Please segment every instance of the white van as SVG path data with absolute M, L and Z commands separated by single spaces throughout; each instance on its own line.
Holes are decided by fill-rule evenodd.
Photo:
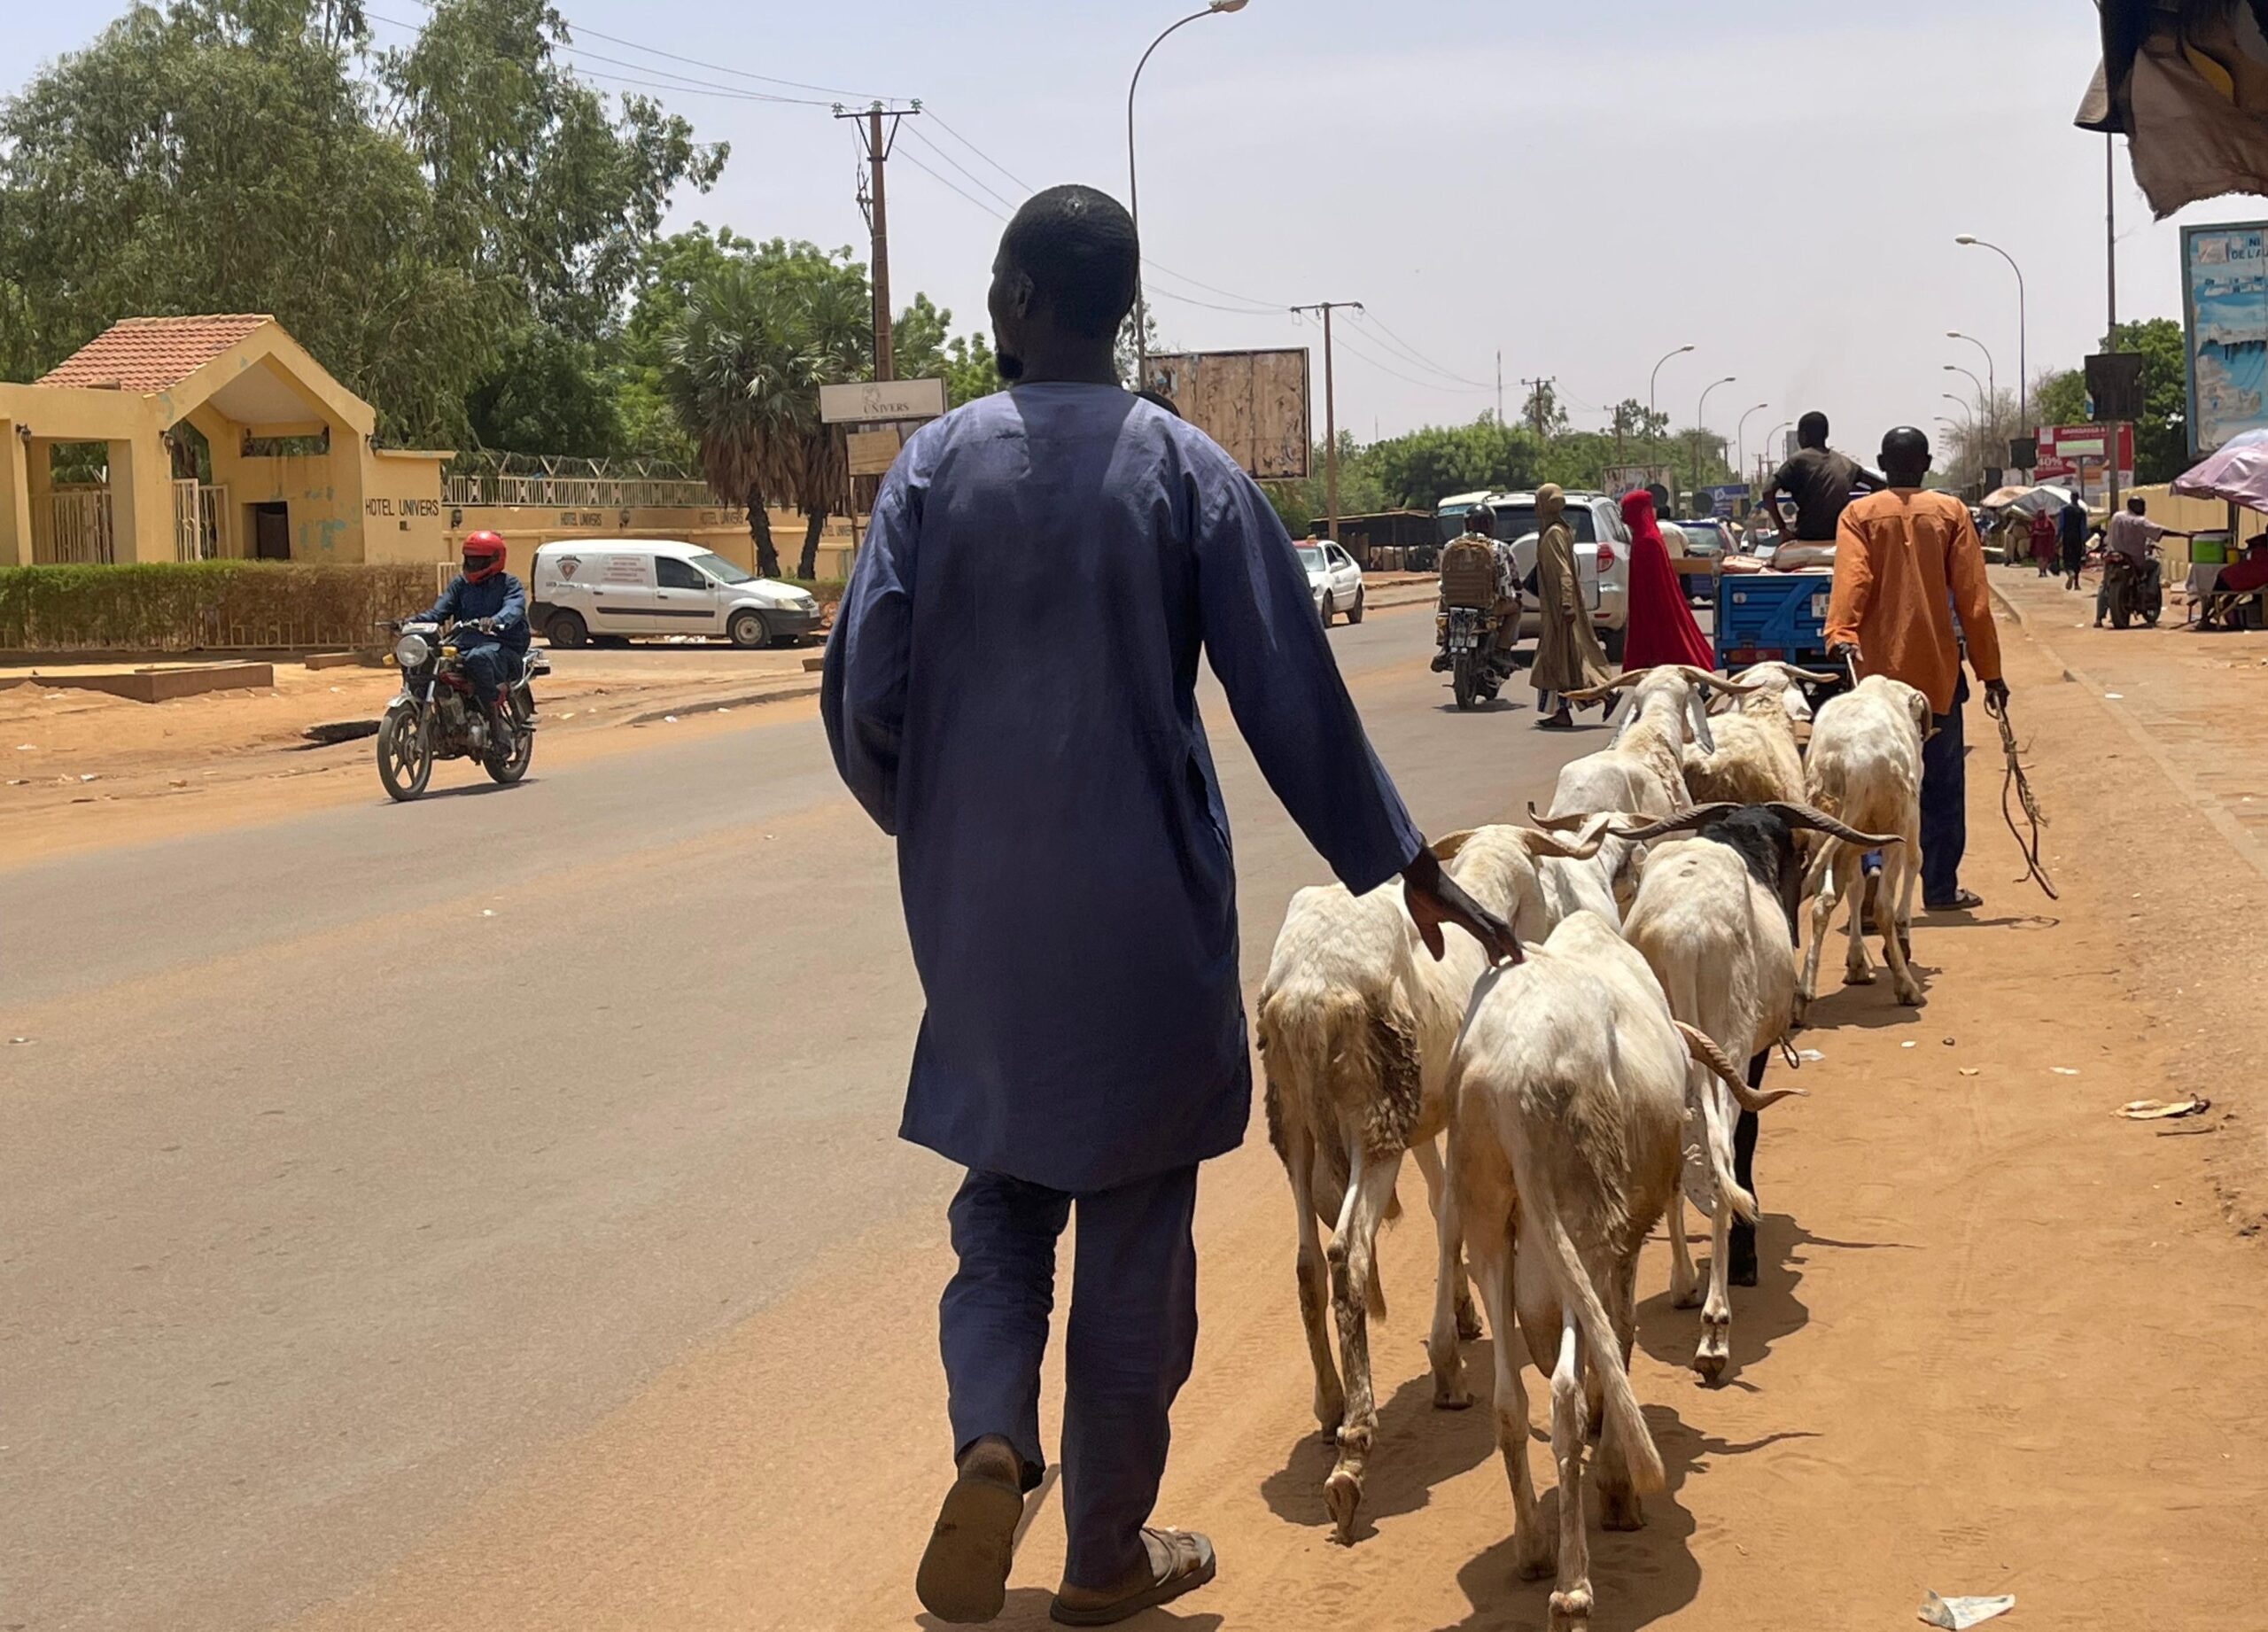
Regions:
M 821 617 L 815 597 L 794 586 L 753 576 L 722 556 L 688 543 L 671 540 L 589 540 L 552 542 L 538 548 L 530 589 L 530 624 L 555 648 L 579 648 L 594 637 L 672 634 L 727 637 L 734 646 L 750 649 L 788 643 L 813 633 Z

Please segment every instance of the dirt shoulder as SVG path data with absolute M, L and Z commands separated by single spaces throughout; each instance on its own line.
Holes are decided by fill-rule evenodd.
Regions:
M 2116 959 L 2122 1008 L 2169 1091 L 2212 1098 L 2222 1133 L 2194 1139 L 2229 1219 L 2249 1234 L 2268 1223 L 2268 1111 L 2256 1085 L 2262 924 L 2268 921 L 2268 633 L 2202 634 L 2173 626 L 2119 631 L 2093 629 L 2093 587 L 2074 595 L 2024 571 L 1993 570 L 2013 679 L 2023 685 L 2015 707 L 2035 784 L 2048 809 L 2055 874 L 2069 898 L 2091 900 L 2118 929 Z M 1971 725 L 1971 779 L 1998 789 L 2000 752 L 1987 721 Z M 1997 858 L 2010 846 L 1994 810 L 1992 828 L 1970 842 Z
M 43 682 L 43 676 L 69 677 L 68 664 L 35 671 L 0 670 L 0 866 L 115 843 L 164 837 L 289 814 L 322 804 L 367 797 L 377 788 L 369 739 L 317 747 L 302 734 L 318 722 L 375 719 L 399 688 L 394 670 L 353 667 L 321 669 L 276 663 L 273 687 L 218 692 L 153 704 Z M 577 741 L 678 711 L 681 720 L 814 694 L 818 678 L 804 666 L 817 647 L 746 653 L 722 647 L 661 645 L 625 649 L 550 653 L 555 672 L 536 688 L 543 724 L 540 753 L 548 762 L 576 750 Z

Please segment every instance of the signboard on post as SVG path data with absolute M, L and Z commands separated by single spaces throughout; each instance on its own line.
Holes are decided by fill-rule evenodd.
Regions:
M 2189 451 L 2194 459 L 2216 451 L 2242 431 L 2268 427 L 2268 222 L 2183 228 L 2182 253 Z
M 820 419 L 825 424 L 847 424 L 933 419 L 944 416 L 947 407 L 946 387 L 942 378 L 825 385 L 819 388 Z
M 1629 464 L 1606 467 L 1602 470 L 1602 491 L 1609 497 L 1619 499 L 1626 493 L 1652 486 L 1670 486 L 1671 469 L 1666 465 Z
M 2115 439 L 2119 480 L 2123 488 L 2134 486 L 2134 440 L 2132 425 L 2124 424 L 2116 426 L 2092 424 L 2038 428 L 2038 462 L 2032 468 L 2035 483 L 2073 484 L 2085 472 L 2099 483 L 2107 480 L 2107 467 Z
M 1732 519 L 1746 511 L 1751 495 L 1750 486 L 1744 483 L 1710 486 L 1700 491 L 1710 501 L 1713 515 L 1720 519 Z
M 1255 479 L 1302 479 L 1311 475 L 1313 438 L 1308 350 L 1293 349 L 1152 354 L 1147 360 L 1146 386 L 1170 400 L 1182 418 L 1208 433 Z
M 850 432 L 846 437 L 849 473 L 853 476 L 878 476 L 886 474 L 903 446 L 903 436 L 894 425 L 874 431 Z

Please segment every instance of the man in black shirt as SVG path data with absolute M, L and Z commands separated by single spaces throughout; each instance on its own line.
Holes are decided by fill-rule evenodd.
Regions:
M 1824 414 L 1814 411 L 1803 416 L 1798 425 L 1798 450 L 1772 478 L 1760 498 L 1767 513 L 1779 525 L 1783 541 L 1832 545 L 1836 541 L 1840 516 L 1855 490 L 1880 491 L 1887 487 L 1884 479 L 1828 447 L 1829 421 Z M 1791 532 L 1779 504 L 1783 493 L 1796 501 L 1798 517 Z

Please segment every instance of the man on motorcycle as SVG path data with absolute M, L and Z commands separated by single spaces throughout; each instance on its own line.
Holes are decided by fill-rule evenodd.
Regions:
M 2104 530 L 2106 556 L 2103 583 L 2098 593 L 2093 626 L 2101 628 L 2109 610 L 2111 575 L 2117 569 L 2109 558 L 2113 556 L 2123 557 L 2124 565 L 2140 575 L 2146 575 L 2150 565 L 2149 550 L 2158 539 L 2167 536 L 2190 539 L 2193 533 L 2163 526 L 2148 518 L 2146 501 L 2139 494 L 2129 498 L 2125 510 L 2110 517 Z
M 526 653 L 531 643 L 525 589 L 519 579 L 504 571 L 506 547 L 499 534 L 485 530 L 468 534 L 462 546 L 462 570 L 431 609 L 416 615 L 416 619 L 438 623 L 453 618 L 458 626 L 452 638 L 483 712 L 509 730 L 533 720 L 516 722 L 502 703 L 509 680 L 517 673 L 518 655 Z
M 1500 673 L 1510 674 L 1511 651 L 1518 637 L 1521 606 L 1516 557 L 1511 545 L 1495 536 L 1494 510 L 1481 504 L 1465 512 L 1466 531 L 1443 548 L 1440 610 L 1445 614 L 1452 603 L 1453 589 L 1460 595 L 1455 604 L 1481 606 L 1484 601 L 1475 595 L 1470 575 L 1459 573 L 1450 563 L 1453 552 L 1476 553 L 1482 547 L 1489 551 L 1489 587 L 1486 597 L 1494 618 L 1493 664 Z M 1434 672 L 1445 672 L 1454 666 L 1445 645 L 1432 666 Z

